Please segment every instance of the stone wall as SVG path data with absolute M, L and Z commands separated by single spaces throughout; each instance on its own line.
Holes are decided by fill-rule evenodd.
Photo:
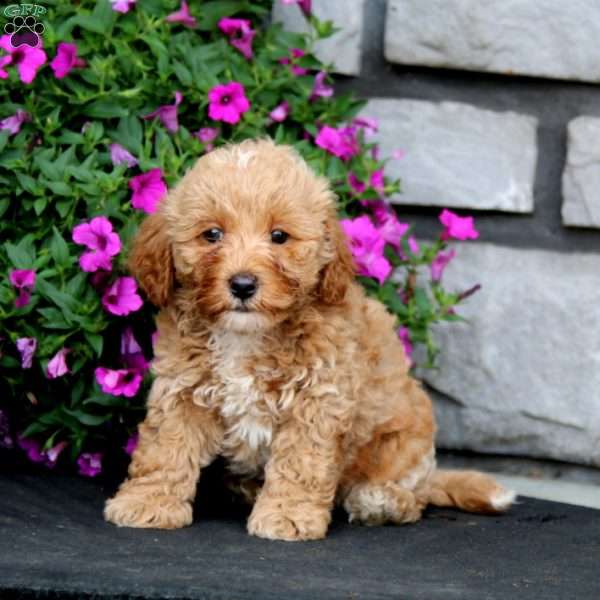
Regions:
M 416 224 L 416 233 L 423 238 L 437 235 L 439 207 L 448 206 L 475 215 L 481 239 L 459 246 L 459 255 L 444 274 L 447 286 L 460 290 L 480 282 L 483 289 L 465 304 L 462 312 L 469 322 L 437 329 L 444 349 L 439 369 L 423 375 L 434 392 L 440 425 L 439 443 L 442 447 L 553 458 L 600 466 L 600 164 L 600 3 L 595 0 L 504 0 L 312 0 L 315 14 L 333 19 L 342 30 L 319 51 L 336 66 L 338 90 L 353 90 L 370 101 L 363 113 L 379 118 L 382 150 L 404 149 L 405 159 L 390 162 L 389 173 L 402 178 L 403 194 L 393 199 L 401 216 Z M 276 2 L 275 17 L 294 30 L 301 23 L 299 10 Z

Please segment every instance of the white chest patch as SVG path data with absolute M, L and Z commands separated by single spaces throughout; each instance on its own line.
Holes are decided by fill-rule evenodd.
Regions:
M 224 333 L 212 336 L 211 343 L 215 358 L 214 369 L 220 380 L 220 410 L 226 429 L 223 444 L 223 453 L 233 462 L 232 469 L 237 472 L 254 472 L 261 469 L 265 464 L 269 454 L 268 450 L 272 440 L 274 419 L 255 384 L 254 378 L 244 367 L 244 361 L 256 346 L 256 336 L 233 333 Z

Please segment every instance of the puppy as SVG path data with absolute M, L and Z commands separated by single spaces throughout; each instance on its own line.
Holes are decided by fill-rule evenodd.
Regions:
M 294 150 L 262 139 L 220 148 L 202 157 L 152 216 L 143 222 L 131 252 L 130 267 L 151 301 L 162 309 L 157 317 L 158 337 L 146 419 L 139 427 L 139 444 L 132 457 L 128 478 L 105 507 L 105 518 L 119 526 L 177 528 L 192 523 L 192 504 L 201 470 L 220 454 L 227 459 L 229 470 L 239 478 L 239 489 L 258 490 L 247 526 L 252 535 L 281 540 L 307 540 L 325 537 L 334 503 L 342 504 L 352 521 L 370 524 L 415 522 L 428 503 L 484 513 L 504 512 L 515 496 L 482 473 L 437 471 L 434 444 L 435 424 L 430 399 L 408 372 L 408 362 L 395 332 L 395 319 L 379 302 L 368 298 L 354 279 L 354 263 L 336 217 L 335 198 L 326 180 L 315 175 Z

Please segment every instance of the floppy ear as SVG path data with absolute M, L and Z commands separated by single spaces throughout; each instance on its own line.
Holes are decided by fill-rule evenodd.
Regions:
M 337 217 L 333 214 L 326 223 L 326 236 L 330 260 L 321 271 L 318 292 L 320 299 L 327 304 L 338 304 L 343 301 L 349 285 L 353 282 L 355 275 L 355 266 L 352 255 L 349 249 L 347 240 L 338 222 Z
M 138 281 L 152 303 L 160 308 L 167 305 L 174 287 L 174 268 L 171 247 L 166 231 L 166 221 L 164 216 L 159 212 L 146 217 L 142 223 L 135 238 L 130 253 L 128 263 L 130 271 Z

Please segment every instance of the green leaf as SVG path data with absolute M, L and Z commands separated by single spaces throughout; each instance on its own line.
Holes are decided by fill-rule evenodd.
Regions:
M 84 133 L 85 139 L 95 144 L 101 139 L 104 133 L 104 127 L 100 121 L 94 121 L 96 122 L 89 123 Z
M 73 324 L 64 318 L 63 312 L 53 307 L 37 308 L 37 312 L 41 314 L 44 319 L 41 324 L 44 328 L 50 329 L 67 330 L 73 329 Z
M 40 169 L 44 176 L 51 180 L 58 180 L 61 176 L 60 172 L 55 163 L 47 159 L 38 157 L 34 161 Z
M 431 304 L 429 299 L 425 291 L 421 288 L 415 289 L 414 298 L 415 302 L 420 314 L 421 318 L 426 318 L 430 314 L 431 310 Z
M 72 203 L 70 199 L 66 199 L 68 200 L 63 200 L 54 204 L 54 206 L 56 210 L 63 219 L 66 216 L 70 209 L 72 205 Z
M 71 296 L 59 290 L 53 285 L 47 281 L 39 278 L 36 283 L 36 288 L 42 295 L 50 300 L 61 309 L 64 315 L 69 319 L 73 319 L 76 315 L 79 304 L 78 299 Z
M 33 269 L 35 258 L 35 249 L 33 245 L 33 237 L 30 233 L 22 239 L 16 246 L 8 242 L 4 246 L 7 253 L 8 257 L 12 264 L 17 269 Z
M 63 182 L 57 181 L 48 181 L 47 185 L 55 194 L 63 196 L 72 196 L 72 188 L 67 184 Z
M 88 342 L 93 349 L 95 353 L 98 358 L 101 356 L 103 348 L 103 338 L 101 335 L 89 332 L 90 331 L 85 331 L 84 334 Z
M 180 81 L 184 86 L 191 86 L 193 81 L 192 75 L 189 69 L 184 65 L 178 62 L 173 65 L 173 69 Z
M 35 180 L 30 176 L 23 173 L 17 171 L 15 174 L 20 184 L 23 189 L 31 194 L 38 195 L 40 191 L 40 187 L 37 185 Z
M 57 143 L 62 144 L 67 144 L 71 145 L 82 144 L 84 141 L 84 137 L 82 134 L 67 130 L 62 132 L 60 136 L 57 139 Z
M 85 272 L 78 271 L 77 274 L 68 281 L 64 289 L 65 293 L 69 295 L 77 298 L 82 299 L 86 286 L 87 280 L 87 276 Z
M 142 152 L 143 130 L 139 119 L 133 115 L 129 115 L 120 119 L 116 132 L 113 132 L 113 138 L 122 145 L 135 154 L 138 155 Z
M 75 146 L 70 146 L 69 148 L 60 154 L 57 158 L 54 163 L 55 166 L 58 171 L 60 178 L 64 176 L 67 166 L 74 163 L 75 159 Z
M 51 427 L 51 424 L 45 424 L 38 421 L 34 421 L 21 433 L 21 437 L 27 438 L 47 430 Z
M 81 423 L 85 425 L 92 426 L 98 426 L 104 423 L 110 419 L 112 415 L 110 413 L 105 415 L 92 415 L 85 412 L 76 408 L 75 410 L 64 407 L 61 409 L 66 413 L 74 417 Z
M 78 15 L 75 19 L 76 23 L 85 29 L 96 33 L 103 34 L 109 33 L 113 26 L 115 21 L 115 17 L 116 13 L 112 10 L 108 0 L 97 0 L 97 1 L 94 11 L 89 15 L 84 14 Z
M 35 213 L 39 216 L 45 209 L 47 205 L 47 199 L 45 198 L 39 198 L 34 201 L 33 205 Z
M 97 100 L 84 107 L 83 112 L 86 116 L 95 118 L 106 119 L 117 117 L 124 117 L 129 115 L 129 109 L 123 105 L 118 99 L 114 98 L 110 99 L 105 99 Z
M 57 266 L 66 267 L 71 264 L 71 260 L 68 246 L 64 239 L 56 227 L 53 225 L 53 233 L 49 248 L 50 249 L 50 253 L 54 261 Z
M 126 407 L 130 404 L 130 400 L 124 397 L 120 396 L 114 396 L 106 394 L 98 394 L 93 396 L 92 396 L 83 401 L 83 405 L 93 404 L 97 404 L 102 406 L 113 407 Z
M 82 396 L 85 391 L 86 385 L 87 382 L 82 378 L 79 378 L 74 385 L 71 391 L 71 405 L 77 404 L 80 400 Z
M 0 357 L 0 366 L 7 369 L 16 368 L 20 368 L 20 363 L 14 358 L 10 356 L 5 355 Z
M 84 182 L 91 182 L 96 180 L 98 176 L 98 172 L 94 171 L 93 167 L 98 159 L 98 153 L 95 149 L 80 165 L 70 165 L 66 168 L 66 172 L 74 177 L 77 181 Z
M 1 153 L 4 149 L 8 141 L 9 137 L 9 132 L 4 130 L 0 132 L 0 151 Z

